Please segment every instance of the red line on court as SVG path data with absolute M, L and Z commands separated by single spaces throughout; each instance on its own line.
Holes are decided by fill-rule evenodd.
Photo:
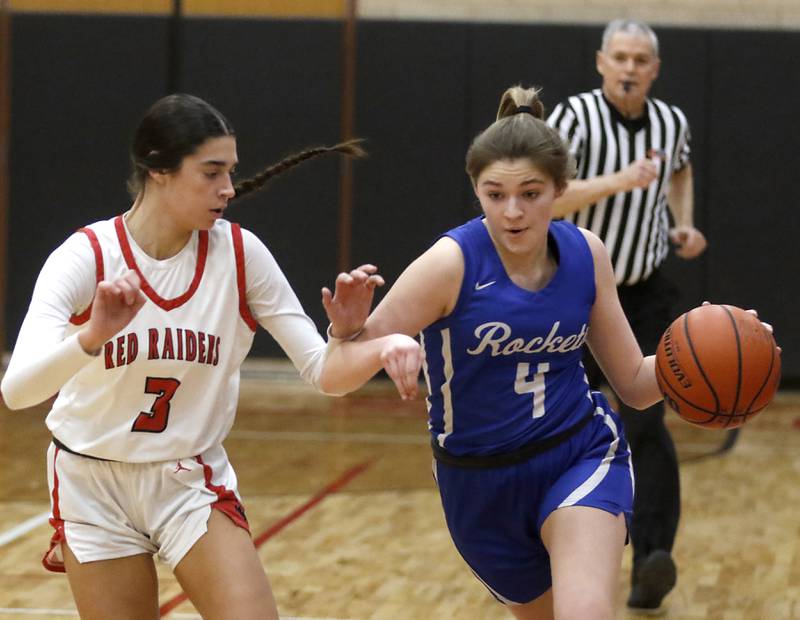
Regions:
M 253 541 L 256 548 L 259 548 L 262 544 L 323 500 L 327 496 L 340 490 L 365 471 L 375 461 L 371 459 L 352 467 L 335 480 L 322 489 L 306 502 L 290 513 L 276 522 L 266 530 L 257 536 Z M 164 617 L 189 598 L 182 592 L 160 606 L 160 616 Z

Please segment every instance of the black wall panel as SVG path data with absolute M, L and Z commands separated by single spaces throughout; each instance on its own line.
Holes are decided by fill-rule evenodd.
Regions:
M 48 254 L 79 226 L 123 212 L 131 205 L 126 188 L 129 140 L 140 116 L 155 99 L 164 94 L 166 57 L 166 22 L 160 18 L 96 17 L 61 15 L 15 15 L 13 19 L 12 58 L 12 118 L 10 156 L 10 192 L 7 327 L 9 347 L 13 344 L 27 308 L 37 274 Z
M 501 91 L 513 83 L 542 85 L 542 98 L 549 109 L 567 95 L 599 86 L 594 59 L 602 27 L 385 21 L 360 21 L 359 25 L 355 132 L 366 139 L 371 157 L 354 165 L 353 262 L 374 261 L 390 282 L 443 231 L 478 213 L 464 169 L 464 154 L 474 135 L 493 120 Z M 800 301 L 794 270 L 800 261 L 794 141 L 800 130 L 796 106 L 800 89 L 791 62 L 800 56 L 800 33 L 660 28 L 662 69 L 653 94 L 683 108 L 692 126 L 697 222 L 710 241 L 705 257 L 687 262 L 671 256 L 665 269 L 681 285 L 676 313 L 707 299 L 758 308 L 773 325 L 784 350 L 785 377 L 800 381 L 800 338 L 792 310 Z M 168 18 L 104 16 L 14 15 L 9 266 L 8 335 L 12 344 L 27 306 L 34 280 L 46 255 L 75 227 L 126 210 L 127 147 L 134 125 L 151 102 L 165 93 L 169 59 Z M 215 19 L 184 19 L 178 40 L 179 89 L 200 95 L 219 107 L 237 129 L 241 174 L 247 176 L 285 155 L 315 144 L 337 142 L 340 136 L 341 66 L 341 25 L 335 21 Z M 326 323 L 319 301 L 319 287 L 333 282 L 336 270 L 340 163 L 337 157 L 322 157 L 273 180 L 265 190 L 231 208 L 230 217 L 257 233 L 274 253 L 307 310 L 322 329 Z M 281 355 L 269 336 L 258 336 L 255 354 Z
M 800 332 L 797 320 L 797 309 L 800 297 L 797 272 L 800 265 L 800 229 L 797 143 L 800 127 L 797 104 L 800 99 L 800 81 L 797 76 L 797 60 L 800 56 L 800 34 L 784 32 L 716 32 L 710 34 L 710 62 L 714 69 L 706 86 L 711 93 L 710 152 L 709 230 L 715 249 L 709 253 L 709 294 L 711 299 L 759 309 L 762 317 L 774 325 L 776 336 L 783 349 L 784 377 L 800 378 Z
M 287 155 L 319 144 L 334 144 L 340 141 L 341 55 L 341 26 L 335 21 L 302 21 L 191 19 L 183 22 L 180 88 L 209 100 L 220 110 L 236 128 L 240 176 L 247 177 Z M 323 285 L 332 286 L 336 275 L 337 230 L 340 163 L 339 155 L 327 155 L 304 163 L 274 179 L 259 192 L 234 203 L 227 215 L 261 237 L 281 266 L 308 313 L 323 330 L 327 325 L 319 294 Z M 283 355 L 277 344 L 260 328 L 252 352 L 259 355 Z
M 468 95 L 467 57 L 468 29 L 459 24 L 367 21 L 359 24 L 357 82 L 356 132 L 367 139 L 370 159 L 357 165 L 355 181 L 355 202 L 353 236 L 353 261 L 357 263 L 368 260 L 378 265 L 390 284 L 407 264 L 430 245 L 439 233 L 464 220 L 463 158 L 466 148 L 465 117 Z
M 561 99 L 576 93 L 576 88 L 596 86 L 598 77 L 594 69 L 594 51 L 598 46 L 600 31 L 575 26 L 484 24 L 475 24 L 471 29 L 469 89 L 470 135 L 474 136 L 494 120 L 502 91 L 519 83 L 525 87 L 536 86 L 541 88 L 540 97 L 549 113 Z

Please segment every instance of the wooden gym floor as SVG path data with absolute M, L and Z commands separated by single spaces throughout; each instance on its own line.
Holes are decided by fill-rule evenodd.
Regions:
M 466 568 L 450 542 L 431 475 L 424 402 L 402 403 L 385 382 L 375 381 L 353 396 L 337 399 L 320 396 L 296 380 L 294 370 L 281 363 L 250 362 L 244 371 L 239 415 L 226 446 L 237 471 L 252 530 L 284 618 L 325 620 L 490 620 L 511 618 Z M 726 440 L 726 433 L 693 428 L 671 415 L 669 421 L 682 461 L 683 515 L 674 555 L 679 568 L 679 583 L 667 599 L 667 618 L 686 620 L 800 620 L 800 393 L 785 393 L 742 430 L 734 447 L 723 455 L 712 454 Z M 44 406 L 13 413 L 0 406 L 0 620 L 77 618 L 65 576 L 46 572 L 39 562 L 51 532 L 45 516 L 49 509 L 44 454 L 48 441 Z M 162 618 L 199 618 L 168 570 L 159 566 Z M 631 563 L 628 549 L 620 581 L 620 620 L 635 617 L 623 609 Z

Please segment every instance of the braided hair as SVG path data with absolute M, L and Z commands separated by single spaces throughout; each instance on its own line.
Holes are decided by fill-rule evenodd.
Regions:
M 260 189 L 270 179 L 303 162 L 321 155 L 335 152 L 358 158 L 364 157 L 367 153 L 360 147 L 361 139 L 354 139 L 331 146 L 323 146 L 311 148 L 289 156 L 268 167 L 261 172 L 250 178 L 238 182 L 234 185 L 235 195 L 233 199 L 239 198 L 249 193 Z
M 128 181 L 128 189 L 134 200 L 143 190 L 150 171 L 168 172 L 178 170 L 184 158 L 193 154 L 207 139 L 225 136 L 236 136 L 231 123 L 213 106 L 196 96 L 179 93 L 161 98 L 150 107 L 135 131 L 130 151 L 132 171 Z M 363 157 L 367 154 L 360 146 L 361 140 L 355 139 L 331 146 L 324 146 L 308 149 L 287 157 L 251 178 L 235 183 L 235 199 L 259 189 L 271 178 L 307 160 L 329 153 L 338 153 L 353 157 Z

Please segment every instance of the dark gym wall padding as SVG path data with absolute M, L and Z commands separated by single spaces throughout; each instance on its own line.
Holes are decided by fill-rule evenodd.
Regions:
M 476 24 L 471 27 L 470 74 L 469 92 L 470 96 L 470 135 L 475 136 L 495 118 L 500 96 L 507 87 L 517 84 L 527 87 L 536 86 L 541 88 L 540 96 L 548 112 L 562 99 L 574 93 L 577 84 L 595 85 L 593 55 L 600 35 L 587 37 L 587 27 L 567 26 L 485 24 Z
M 762 317 L 774 325 L 777 338 L 783 349 L 784 376 L 790 379 L 800 377 L 800 332 L 797 315 L 800 293 L 798 270 L 800 263 L 800 216 L 798 212 L 798 154 L 800 82 L 797 78 L 796 58 L 800 58 L 800 32 L 709 32 L 709 63 L 714 69 L 706 86 L 710 90 L 709 123 L 709 190 L 707 225 L 715 250 L 709 253 L 709 299 L 758 309 Z
M 158 18 L 59 15 L 47 14 L 14 14 L 13 19 L 12 54 L 12 116 L 10 158 L 10 193 L 7 322 L 8 344 L 12 347 L 28 305 L 36 277 L 47 255 L 78 227 L 122 212 L 131 205 L 125 185 L 129 170 L 128 145 L 139 115 L 164 91 L 165 77 L 166 21 Z
M 355 175 L 355 206 L 353 232 L 353 260 L 357 263 L 368 260 L 377 264 L 390 284 L 407 264 L 428 247 L 440 233 L 464 220 L 463 155 L 466 148 L 465 121 L 468 108 L 468 46 L 469 30 L 460 24 L 366 21 L 358 25 L 356 133 L 367 138 L 370 159 L 358 165 Z
M 184 19 L 181 88 L 211 101 L 230 121 L 236 130 L 240 177 L 248 177 L 289 154 L 314 146 L 340 142 L 341 59 L 339 50 L 342 33 L 340 24 L 335 21 L 207 19 Z M 322 330 L 327 324 L 320 300 L 320 289 L 324 284 L 332 288 L 336 274 L 340 155 L 325 155 L 302 164 L 276 178 L 259 192 L 232 204 L 226 217 L 257 234 L 272 252 L 310 316 Z M 279 356 L 284 353 L 264 330 L 258 329 L 253 354 Z
M 376 261 L 389 282 L 441 232 L 477 213 L 463 167 L 465 151 L 475 134 L 493 119 L 501 89 L 516 82 L 543 85 L 542 98 L 550 110 L 564 96 L 600 85 L 593 58 L 603 29 L 598 26 L 573 26 L 384 21 L 360 21 L 358 27 L 356 134 L 366 138 L 371 157 L 354 165 L 353 263 Z M 653 94 L 682 107 L 692 124 L 697 222 L 711 243 L 707 255 L 690 263 L 671 256 L 665 269 L 681 284 L 676 313 L 707 299 L 756 308 L 774 325 L 783 350 L 784 376 L 800 382 L 800 337 L 793 310 L 800 302 L 794 271 L 800 262 L 794 141 L 800 130 L 796 105 L 800 89 L 790 61 L 800 55 L 800 32 L 659 28 L 663 66 Z M 46 255 L 76 226 L 126 209 L 127 148 L 131 130 L 147 105 L 166 92 L 167 17 L 14 15 L 9 266 L 8 341 L 13 344 L 37 273 Z M 182 22 L 180 85 L 217 105 L 237 127 L 241 174 L 250 175 L 263 165 L 306 146 L 339 140 L 342 26 L 336 21 L 190 18 Z M 274 253 L 311 316 L 324 329 L 318 289 L 335 277 L 339 165 L 335 158 L 322 158 L 276 179 L 267 190 L 232 207 L 229 216 L 259 234 Z M 255 354 L 281 355 L 270 338 L 262 335 L 257 339 Z

